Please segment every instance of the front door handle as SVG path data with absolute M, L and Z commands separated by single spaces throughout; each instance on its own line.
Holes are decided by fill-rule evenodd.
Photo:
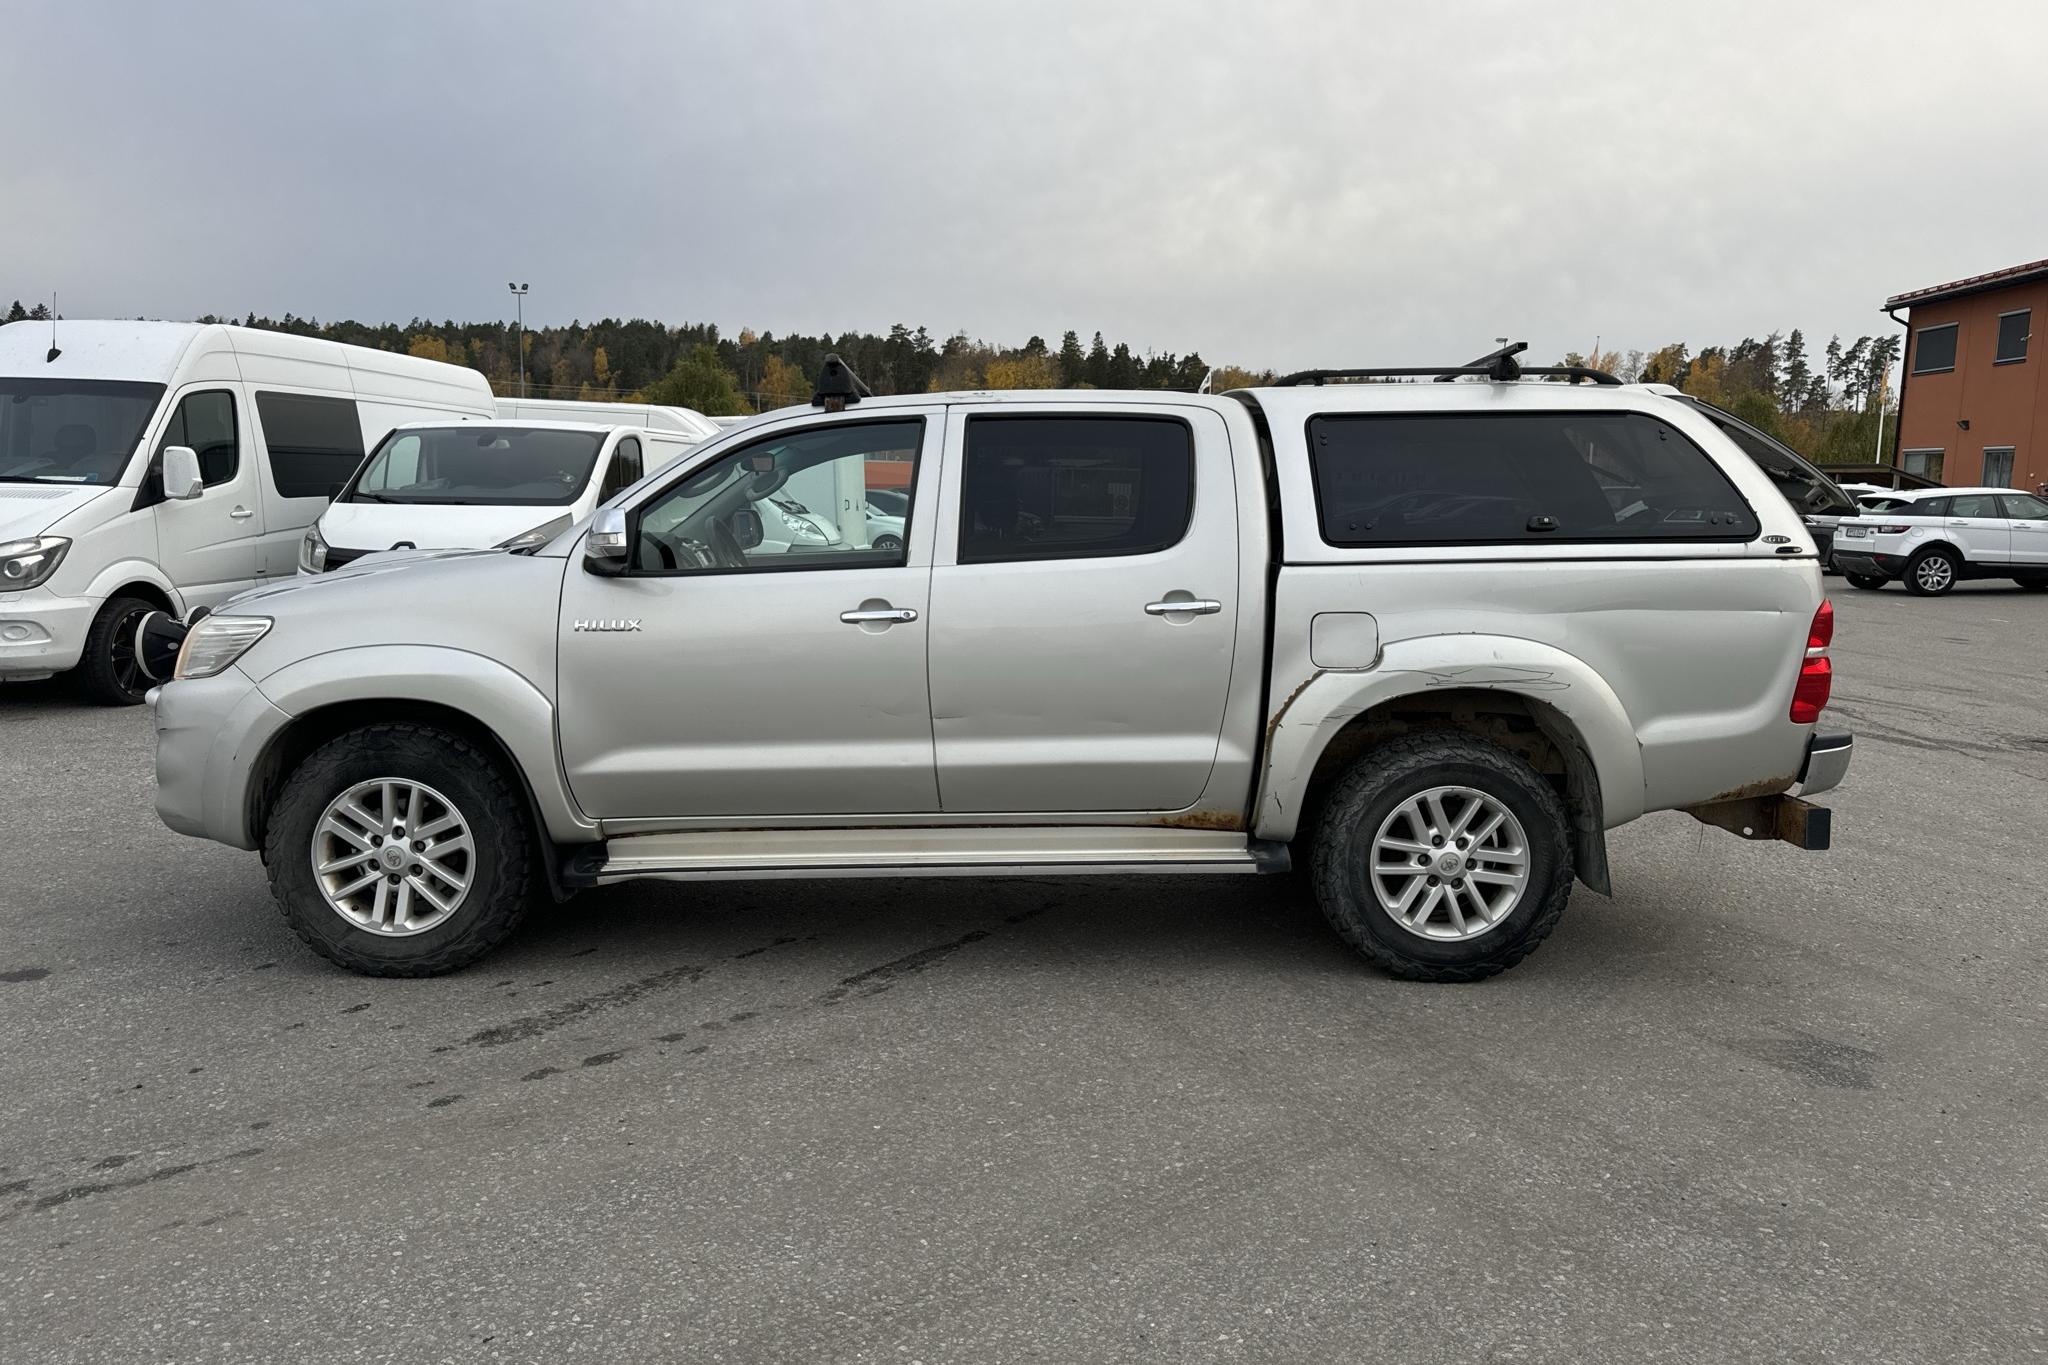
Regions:
M 845 611 L 839 614 L 840 622 L 856 625 L 876 623 L 908 623 L 918 620 L 918 613 L 915 609 L 886 607 L 882 608 L 864 608 Z
M 229 516 L 238 521 L 245 520 L 254 515 L 253 510 L 238 506 L 230 511 Z
M 1172 614 L 1204 615 L 1220 613 L 1223 604 L 1216 599 L 1189 599 L 1155 601 L 1145 605 L 1144 610 L 1148 615 L 1161 616 Z

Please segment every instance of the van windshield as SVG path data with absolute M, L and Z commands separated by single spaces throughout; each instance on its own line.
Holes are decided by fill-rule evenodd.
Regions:
M 165 389 L 154 383 L 0 376 L 0 483 L 34 482 L 109 485 L 118 481 Z
M 605 433 L 497 425 L 460 427 L 395 430 L 374 451 L 342 501 L 416 504 L 559 505 L 573 502 L 589 482 Z

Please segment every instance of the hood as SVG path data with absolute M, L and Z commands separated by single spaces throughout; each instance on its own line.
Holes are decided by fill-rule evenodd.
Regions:
M 276 599 L 295 594 L 341 590 L 366 578 L 375 578 L 429 564 L 465 560 L 505 560 L 523 557 L 487 548 L 385 552 L 316 576 L 303 574 L 248 590 L 229 599 L 216 610 L 225 615 L 260 602 L 273 604 Z
M 322 538 L 332 547 L 362 551 L 382 551 L 404 541 L 419 549 L 487 549 L 573 512 L 573 506 L 385 504 L 366 502 L 335 502 L 324 511 L 317 524 Z
M 42 535 L 60 519 L 99 497 L 116 490 L 114 486 L 49 483 L 0 483 L 0 543 Z

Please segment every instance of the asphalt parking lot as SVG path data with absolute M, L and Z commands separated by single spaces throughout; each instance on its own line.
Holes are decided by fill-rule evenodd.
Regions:
M 442 1360 L 941 1361 L 2009 1360 L 2048 1353 L 2047 895 L 2041 848 L 2048 781 L 2048 601 L 1988 583 L 1934 601 L 1831 584 L 1840 613 L 1834 719 L 1859 735 L 1829 854 L 1750 844 L 1668 813 L 1616 833 L 1614 900 L 1580 891 L 1552 941 L 1515 972 L 1475 988 L 1409 986 L 1364 969 L 1282 879 L 664 884 L 608 889 L 541 915 L 483 966 L 433 982 L 359 980 L 304 951 L 273 911 L 257 859 L 169 834 L 152 815 L 149 715 L 84 708 L 51 684 L 0 691 L 0 1355 L 8 1361 Z

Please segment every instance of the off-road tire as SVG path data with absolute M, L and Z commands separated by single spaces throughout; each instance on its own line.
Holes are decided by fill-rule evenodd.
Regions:
M 1352 766 L 1331 790 L 1316 832 L 1312 851 L 1313 887 L 1326 919 L 1353 948 L 1382 971 L 1409 980 L 1446 983 L 1479 981 L 1515 965 L 1536 948 L 1551 931 L 1568 901 L 1574 875 L 1573 844 L 1566 808 L 1555 789 L 1523 760 L 1480 739 L 1454 731 L 1431 731 L 1400 737 L 1374 748 Z M 1521 823 L 1529 848 L 1530 878 L 1521 902 L 1494 928 L 1469 940 L 1439 941 L 1422 938 L 1401 927 L 1376 900 L 1365 880 L 1381 822 L 1402 802 L 1428 788 L 1454 784 L 1478 789 L 1507 806 Z
M 1880 590 L 1891 580 L 1883 576 L 1854 573 L 1845 573 L 1845 578 L 1850 585 L 1858 589 L 1871 591 Z
M 129 706 L 141 704 L 151 683 L 133 666 L 134 631 L 144 615 L 158 609 L 154 603 L 137 597 L 124 595 L 112 598 L 103 605 L 88 630 L 81 658 L 73 676 L 85 699 L 102 706 Z M 134 687 L 123 682 L 124 671 L 116 657 L 117 651 L 125 651 Z
M 1921 596 L 1944 595 L 1951 591 L 1963 573 L 1963 561 L 1952 551 L 1938 547 L 1931 547 L 1916 554 L 1908 564 L 1903 576 L 1903 583 L 1908 593 Z M 1937 558 L 1946 561 L 1951 570 L 1945 584 L 1939 587 L 1930 587 L 1922 584 L 1919 576 L 1923 563 Z
M 341 735 L 313 751 L 281 786 L 266 827 L 263 856 L 274 899 L 288 924 L 307 946 L 336 964 L 365 976 L 424 977 L 459 970 L 490 952 L 516 929 L 532 900 L 535 838 L 524 799 L 503 767 L 471 741 L 421 723 L 373 724 Z M 357 783 L 391 775 L 421 782 L 448 796 L 468 822 L 475 844 L 473 882 L 467 897 L 446 922 L 407 938 L 379 935 L 352 924 L 325 902 L 314 875 L 311 851 L 314 827 L 334 798 Z

